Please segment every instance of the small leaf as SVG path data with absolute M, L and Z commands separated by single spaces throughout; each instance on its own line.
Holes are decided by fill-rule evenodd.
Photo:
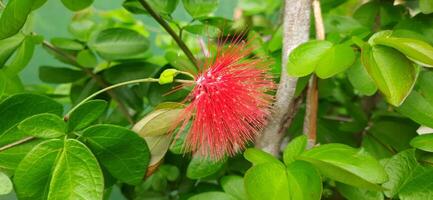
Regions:
M 190 200 L 201 200 L 205 199 L 210 200 L 235 200 L 237 199 L 228 194 L 222 192 L 212 191 L 214 192 L 210 191 L 212 192 L 206 192 L 194 195 L 187 199 Z
M 250 148 L 244 151 L 244 155 L 245 159 L 246 159 L 254 165 L 270 162 L 280 164 L 282 165 L 282 163 L 277 159 L 270 154 L 261 150 L 254 148 Z
M 318 171 L 310 164 L 304 161 L 294 161 L 287 166 L 287 172 L 289 184 L 290 185 L 289 189 L 291 193 L 292 199 L 307 200 L 317 200 L 321 199 L 322 191 L 322 182 L 321 177 Z
M 70 115 L 68 121 L 68 131 L 79 130 L 80 130 L 86 127 L 92 123 L 100 117 L 104 112 L 107 106 L 107 102 L 103 100 L 91 100 L 76 108 Z
M 75 19 L 70 23 L 68 27 L 68 31 L 74 36 L 81 41 L 87 41 L 92 31 L 95 27 L 95 22 L 86 18 L 82 19 L 81 18 L 76 20 Z
M 83 50 L 78 53 L 77 56 L 77 63 L 85 67 L 90 68 L 96 67 L 97 63 L 97 59 L 95 55 L 91 51 L 87 49 L 88 50 Z
M 82 139 L 92 151 L 94 153 L 101 165 L 105 167 L 111 175 L 122 182 L 123 182 L 133 185 L 140 183 L 144 176 L 150 159 L 150 153 L 145 141 L 135 133 L 125 128 L 112 125 L 96 125 L 85 129 L 82 135 Z
M 212 13 L 217 7 L 219 3 L 219 0 L 182 0 L 183 5 L 186 11 L 194 18 L 196 18 L 206 16 Z
M 164 84 L 172 83 L 173 82 L 175 77 L 179 74 L 179 71 L 175 69 L 167 69 L 165 70 L 161 73 L 161 74 L 159 78 L 159 84 L 163 85 Z
M 17 34 L 13 36 L 5 39 L 0 40 L 0 49 L 1 47 L 2 51 L 0 51 L 0 68 L 2 68 L 6 62 L 12 55 L 15 51 L 20 45 L 25 38 L 23 34 Z
M 362 52 L 362 61 L 369 74 L 375 82 L 378 88 L 384 95 L 389 103 L 395 106 L 400 106 L 411 91 L 416 79 L 418 75 L 419 68 L 415 65 L 402 54 L 399 52 L 389 47 L 377 45 L 372 47 L 364 46 Z
M 182 113 L 183 109 L 160 109 L 152 112 L 148 114 L 134 126 L 134 130 L 141 136 L 143 137 L 156 136 L 167 134 L 170 130 L 170 128 L 176 128 L 172 126 L 176 121 L 179 115 Z
M 147 1 L 151 6 L 154 9 L 159 13 L 163 15 L 170 15 L 176 8 L 178 4 L 179 0 L 147 0 Z
M 85 73 L 82 71 L 76 70 L 69 68 L 57 67 L 45 66 L 41 66 L 39 69 L 39 78 L 43 81 L 49 83 L 65 83 L 74 82 L 80 79 L 85 77 Z
M 7 175 L 0 171 L 0 195 L 4 195 L 8 194 L 13 191 L 13 186 L 11 181 Z
M 293 139 L 287 146 L 284 151 L 283 156 L 283 160 L 286 165 L 288 165 L 292 162 L 295 161 L 296 156 L 300 155 L 305 150 L 307 143 L 307 138 L 304 134 Z
M 62 49 L 67 50 L 78 51 L 84 49 L 84 45 L 79 42 L 76 41 L 72 39 L 64 38 L 53 38 L 52 37 L 51 42 L 54 46 L 59 48 Z
M 18 125 L 18 129 L 29 135 L 36 137 L 43 138 L 54 138 L 66 135 L 65 134 L 66 128 L 66 124 L 63 119 L 56 115 L 48 113 L 41 114 L 35 115 L 24 120 Z
M 10 37 L 18 33 L 24 25 L 26 21 L 28 16 L 32 10 L 33 5 L 35 1 L 29 0 L 12 0 L 14 1 L 9 1 L 9 3 L 7 4 L 5 9 L 4 9 L 0 18 L 0 40 Z
M 362 66 L 360 58 L 357 58 L 355 62 L 352 66 L 348 68 L 347 73 L 348 78 L 350 82 L 356 91 L 363 95 L 370 96 L 376 93 L 377 89 L 377 87 L 372 79 L 364 67 Z
M 380 186 L 376 185 L 387 181 L 387 175 L 385 171 L 378 161 L 364 151 L 360 150 L 341 144 L 326 144 L 314 148 L 303 153 L 299 158 L 312 164 L 319 169 L 322 174 L 334 180 L 351 185 L 374 190 L 380 190 Z
M 433 152 L 433 134 L 427 134 L 425 135 L 421 135 L 416 137 L 411 140 L 410 145 L 416 148 L 420 149 L 424 151 Z
M 248 200 L 244 185 L 244 181 L 242 177 L 238 176 L 230 175 L 229 176 L 225 176 L 221 178 L 221 185 L 223 189 L 226 193 L 231 195 L 237 199 L 238 200 Z
M 115 60 L 137 58 L 142 56 L 144 52 L 148 49 L 149 43 L 147 39 L 142 35 L 135 31 L 129 29 L 121 28 L 112 28 L 101 31 L 96 37 L 89 45 L 102 57 L 107 60 Z
M 315 71 L 317 65 L 320 59 L 332 48 L 333 44 L 327 41 L 323 41 L 313 40 L 300 45 L 292 51 L 289 57 L 287 67 L 289 75 L 300 77 L 306 76 L 310 74 Z
M 247 193 L 250 200 L 261 200 L 265 197 L 269 200 L 277 200 L 290 199 L 290 193 L 288 189 L 289 187 L 289 182 L 287 177 L 286 170 L 284 166 L 271 162 L 256 165 L 250 168 L 246 173 L 244 179 L 245 185 L 245 189 Z
M 219 171 L 225 165 L 226 161 L 225 159 L 217 161 L 211 159 L 196 155 L 194 155 L 193 158 L 189 164 L 187 168 L 187 170 L 186 174 L 188 178 L 193 179 L 198 179 L 206 177 L 211 175 Z
M 355 59 L 355 54 L 351 47 L 347 45 L 339 44 L 341 45 L 335 45 L 331 48 L 321 57 L 316 66 L 315 71 L 318 77 L 323 79 L 331 77 L 338 73 L 342 72 L 354 63 Z
M 78 11 L 88 7 L 92 4 L 94 0 L 61 0 L 65 7 L 72 11 Z

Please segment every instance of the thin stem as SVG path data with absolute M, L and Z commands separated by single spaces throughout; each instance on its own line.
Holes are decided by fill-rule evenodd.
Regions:
M 160 24 L 175 41 L 195 67 L 198 69 L 197 62 L 195 58 L 192 53 L 186 45 L 181 39 L 175 32 L 160 15 L 156 13 L 153 9 L 146 1 L 147 0 L 138 0 L 145 10 Z
M 137 79 L 124 82 L 123 82 L 109 86 L 98 91 L 92 94 L 77 104 L 72 108 L 69 111 L 65 116 L 67 117 L 68 116 L 80 106 L 89 100 L 102 93 L 113 89 L 118 87 L 136 83 L 154 82 L 158 82 L 159 80 L 160 79 L 150 78 L 147 78 L 143 79 Z M 175 82 L 184 83 L 188 83 L 190 84 L 195 82 L 193 81 L 176 79 Z
M 307 148 L 311 148 L 315 145 L 317 136 L 317 123 L 318 101 L 318 83 L 317 85 L 318 80 L 317 76 L 313 74 L 309 82 L 308 91 L 307 90 L 306 112 L 304 120 L 304 125 L 303 130 L 305 135 L 306 134 L 308 138 L 308 144 Z M 312 5 L 314 16 L 315 23 L 316 39 L 321 40 L 325 40 L 325 30 L 321 11 L 320 2 L 319 0 L 313 0 Z
M 4 146 L 0 147 L 0 152 L 4 151 L 15 146 L 22 144 L 31 140 L 35 139 L 35 137 L 31 136 L 29 137 L 27 137 L 12 143 L 8 144 Z
M 99 86 L 104 88 L 109 86 L 109 85 L 103 78 L 98 75 L 94 73 L 89 69 L 83 66 L 78 63 L 75 57 L 57 48 L 48 42 L 47 41 L 43 41 L 43 46 L 51 50 L 58 55 L 72 63 L 75 66 L 79 68 L 83 71 L 93 79 L 94 79 Z M 126 106 L 120 99 L 116 94 L 116 93 L 112 91 L 107 92 L 112 99 L 117 102 L 119 110 L 122 112 L 127 119 L 130 124 L 133 124 L 134 122 Z

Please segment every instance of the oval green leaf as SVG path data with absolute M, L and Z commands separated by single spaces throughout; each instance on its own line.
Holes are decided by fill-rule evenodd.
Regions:
M 196 18 L 206 16 L 212 13 L 217 7 L 219 3 L 219 0 L 182 0 L 183 5 L 186 11 L 194 18 Z
M 410 145 L 416 148 L 420 149 L 424 151 L 433 152 L 433 134 L 427 134 L 425 135 L 421 135 L 416 137 L 411 140 Z
M 158 136 L 166 134 L 170 131 L 171 128 L 176 128 L 172 126 L 176 121 L 177 120 L 179 115 L 182 113 L 183 109 L 160 109 L 152 112 L 147 115 L 135 125 L 134 124 L 134 129 L 140 136 L 145 137 Z
M 335 45 L 331 48 L 324 54 L 322 55 L 320 59 L 316 65 L 315 71 L 317 76 L 322 79 L 329 78 L 345 70 L 354 63 L 355 59 L 355 54 L 351 47 L 347 45 L 341 44 L 339 45 Z
M 32 10 L 32 9 L 34 2 L 33 0 L 12 0 L 14 1 L 9 1 L 9 3 L 7 4 L 5 9 L 4 9 L 0 18 L 0 40 L 3 39 L 10 37 L 18 33 L 24 25 L 27 19 L 27 17 Z
M 300 155 L 305 149 L 307 145 L 307 139 L 306 135 L 302 135 L 293 139 L 286 147 L 283 153 L 283 160 L 286 165 L 288 165 L 292 162 L 295 161 L 296 156 Z
M 231 195 L 237 199 L 238 200 L 248 200 L 244 185 L 244 181 L 242 177 L 238 176 L 230 175 L 229 176 L 225 176 L 221 178 L 220 182 L 223 189 L 226 193 Z
M 7 175 L 0 171 L 0 195 L 4 195 L 8 194 L 13 191 L 13 186 L 11 181 Z
M 39 67 L 39 79 L 47 83 L 67 83 L 74 82 L 80 79 L 85 77 L 85 73 L 83 71 L 71 69 L 72 68 L 58 67 L 46 66 L 43 66 Z
M 64 136 L 66 131 L 66 124 L 63 119 L 56 115 L 48 113 L 44 113 L 32 116 L 24 120 L 18 125 L 18 129 L 31 136 L 42 138 L 54 138 Z
M 328 41 L 323 41 L 313 40 L 300 45 L 292 51 L 289 57 L 287 67 L 288 73 L 293 76 L 300 77 L 306 76 L 310 74 L 315 71 L 317 65 L 322 57 L 332 48 L 333 44 Z
M 74 11 L 78 11 L 88 7 L 92 4 L 94 0 L 61 0 L 64 6 L 68 8 L 69 10 Z
M 323 188 L 322 187 L 322 182 L 320 173 L 311 164 L 304 161 L 297 160 L 291 163 L 287 166 L 287 172 L 290 188 L 292 199 L 303 200 L 320 200 L 321 198 Z
M 198 155 L 194 155 L 193 158 L 189 164 L 187 168 L 187 177 L 193 179 L 198 179 L 206 177 L 211 175 L 219 171 L 225 165 L 226 161 L 226 159 L 216 161 L 209 158 L 206 158 Z
M 80 130 L 88 126 L 100 117 L 104 112 L 106 108 L 107 104 L 107 102 L 103 100 L 91 100 L 76 108 L 70 115 L 68 121 L 68 131 L 79 130 Z
M 270 154 L 259 149 L 254 148 L 250 148 L 244 151 L 244 155 L 245 159 L 252 163 L 254 165 L 270 162 L 280 164 L 282 165 L 282 163 L 276 158 Z
M 350 82 L 356 91 L 363 95 L 370 96 L 376 93 L 377 89 L 377 87 L 372 79 L 364 67 L 362 66 L 360 57 L 359 59 L 358 57 L 355 62 L 352 66 L 348 68 L 347 73 L 348 78 Z

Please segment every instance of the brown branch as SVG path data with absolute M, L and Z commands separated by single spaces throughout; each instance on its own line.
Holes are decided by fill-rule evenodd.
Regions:
M 43 46 L 51 50 L 58 55 L 72 63 L 73 65 L 78 67 L 93 79 L 95 80 L 95 81 L 99 86 L 104 88 L 109 86 L 109 84 L 100 76 L 96 74 L 91 70 L 79 64 L 74 56 L 63 51 L 63 50 L 59 49 L 48 42 L 47 41 L 43 41 Z M 112 99 L 117 102 L 119 110 L 122 112 L 127 119 L 130 124 L 133 124 L 134 122 L 126 106 L 120 99 L 116 94 L 114 91 L 107 91 L 107 92 Z
M 25 143 L 34 139 L 36 138 L 32 136 L 31 136 L 29 137 L 24 138 L 12 143 L 8 144 L 4 146 L 0 147 L 0 152 L 4 151 L 15 146 Z
M 293 115 L 294 109 L 295 92 L 297 80 L 296 77 L 289 76 L 286 69 L 288 56 L 293 49 L 302 43 L 308 41 L 310 24 L 310 0 L 285 0 L 283 23 L 283 44 L 281 74 L 279 86 L 276 95 L 276 100 L 273 106 L 272 111 L 273 111 L 263 132 L 256 140 L 256 146 L 274 155 L 278 155 L 281 142 L 287 127 L 290 125 L 287 120 Z
M 308 87 L 307 97 L 306 104 L 306 112 L 304 120 L 304 124 L 303 128 L 304 134 L 306 134 L 308 138 L 308 144 L 307 148 L 311 148 L 315 145 L 317 136 L 317 122 L 318 100 L 318 86 L 317 84 L 318 80 L 317 76 L 313 74 L 310 79 Z M 313 0 L 312 5 L 314 16 L 316 36 L 316 40 L 325 40 L 325 30 L 321 11 L 320 2 L 319 0 Z
M 146 1 L 147 0 L 138 0 L 145 10 L 160 24 L 175 41 L 188 58 L 193 64 L 196 68 L 198 68 L 196 59 L 195 58 L 192 53 L 186 45 L 181 39 L 175 32 L 160 15 L 156 13 L 153 9 Z

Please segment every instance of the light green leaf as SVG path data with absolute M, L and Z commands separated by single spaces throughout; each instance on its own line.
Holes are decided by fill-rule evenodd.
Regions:
M 411 140 L 410 145 L 416 148 L 420 149 L 424 151 L 433 152 L 433 134 L 428 134 L 424 135 L 420 135 L 416 137 Z
M 182 0 L 183 5 L 186 11 L 194 18 L 196 18 L 206 16 L 212 13 L 217 7 L 219 3 L 219 0 Z
M 287 173 L 292 199 L 307 200 L 320 200 L 322 193 L 322 182 L 321 177 L 318 171 L 310 164 L 304 161 L 294 161 L 287 166 Z
M 13 191 L 13 186 L 11 181 L 7 175 L 0 171 L 0 195 L 10 194 L 9 193 Z
M 328 41 L 321 41 L 313 40 L 300 45 L 292 51 L 289 56 L 288 63 L 287 67 L 289 75 L 300 77 L 306 76 L 314 72 L 320 59 L 332 48 L 333 44 Z
M 170 15 L 176 8 L 178 4 L 179 0 L 147 0 L 147 1 L 151 6 L 154 9 L 159 13 L 163 15 Z
M 235 200 L 237 199 L 232 196 L 223 192 L 219 192 L 216 191 L 212 192 L 206 192 L 198 194 L 195 195 L 187 199 L 190 200 L 201 200 L 205 199 L 210 200 Z
M 377 87 L 372 79 L 364 67 L 362 66 L 360 58 L 357 58 L 355 62 L 352 66 L 348 68 L 347 73 L 348 78 L 350 82 L 356 91 L 363 95 L 370 96 L 376 93 L 377 89 Z
M 143 180 L 150 158 L 149 150 L 146 142 L 135 133 L 125 128 L 112 125 L 96 125 L 85 129 L 82 135 L 82 139 L 93 152 L 101 164 L 111 175 L 122 182 L 123 182 L 133 185 L 139 184 Z
M 34 2 L 33 0 L 12 0 L 14 1 L 9 1 L 9 3 L 7 4 L 5 9 L 4 9 L 0 18 L 0 40 L 10 37 L 18 33 L 24 25 L 30 12 L 31 12 Z
M 135 31 L 129 29 L 119 28 L 112 28 L 101 31 L 96 37 L 89 45 L 102 57 L 107 60 L 114 60 L 136 58 L 142 56 L 144 52 L 148 49 L 149 43 L 147 39 L 142 35 Z
M 95 55 L 90 50 L 86 49 L 81 51 L 77 54 L 77 63 L 85 67 L 90 68 L 96 67 L 98 63 L 97 64 L 97 59 Z
M 34 52 L 35 46 L 34 38 L 31 36 L 26 36 L 24 40 L 18 50 L 17 53 L 13 59 L 8 65 L 5 69 L 5 71 L 8 75 L 13 76 L 11 75 L 16 75 L 30 63 L 28 62 L 30 62 Z
M 1 47 L 2 51 L 0 51 L 0 68 L 2 68 L 6 62 L 15 51 L 20 45 L 25 38 L 23 34 L 20 33 L 8 38 L 0 40 L 0 49 Z
M 244 178 L 245 188 L 246 191 L 250 200 L 262 200 L 265 196 L 267 200 L 281 200 L 290 199 L 289 184 L 285 167 L 281 165 L 271 162 L 256 165 L 249 169 L 246 173 Z
M 36 140 L 29 141 L 25 143 L 5 150 L 0 152 L 0 170 L 6 173 L 11 176 L 12 175 L 13 175 L 16 168 L 20 162 L 26 155 L 27 153 L 31 151 L 33 147 L 34 147 L 43 140 L 41 139 L 34 139 Z
M 419 0 L 419 7 L 422 13 L 427 14 L 433 13 L 433 2 L 430 0 Z
M 103 100 L 90 100 L 80 106 L 70 114 L 68 121 L 68 131 L 79 130 L 80 130 L 86 127 L 92 123 L 100 117 L 104 112 L 106 108 L 107 104 L 107 102 Z
M 379 191 L 373 191 L 360 188 L 341 183 L 337 183 L 337 186 L 338 190 L 342 196 L 348 200 L 382 200 L 384 199 L 384 195 Z
M 152 112 L 147 115 L 134 126 L 136 131 L 139 135 L 143 137 L 158 136 L 163 135 L 169 133 L 170 129 L 170 128 L 174 128 L 172 123 L 175 123 L 178 118 L 178 116 L 182 113 L 183 109 L 160 109 Z
M 74 20 L 69 24 L 68 29 L 68 31 L 74 36 L 81 41 L 87 41 L 92 31 L 95 27 L 96 25 L 94 24 L 96 23 L 91 20 L 85 18 L 83 19 Z
M 409 180 L 401 190 L 398 195 L 401 200 L 421 200 L 432 199 L 433 197 L 433 192 L 431 188 L 433 188 L 433 182 L 431 181 L 433 178 L 433 167 L 429 166 L 431 167 L 419 167 L 415 169 L 410 180 Z
M 364 151 L 356 149 L 346 145 L 340 144 L 326 144 L 314 148 L 301 154 L 299 158 L 313 164 L 323 175 L 340 182 L 359 187 L 375 190 L 380 190 L 380 186 L 376 185 L 389 180 L 384 169 L 379 163 L 378 161 Z
M 84 45 L 79 42 L 72 39 L 64 38 L 53 38 L 52 37 L 51 42 L 54 46 L 59 48 L 62 49 L 67 50 L 78 51 L 84 49 Z
M 85 73 L 83 71 L 71 69 L 71 68 L 58 67 L 46 66 L 43 66 L 39 67 L 39 76 L 40 80 L 41 80 L 48 83 L 65 83 L 74 82 L 80 79 L 85 77 Z
M 286 147 L 283 154 L 283 160 L 286 165 L 288 165 L 296 159 L 296 156 L 300 155 L 305 150 L 307 143 L 307 138 L 304 134 L 293 139 Z
M 315 72 L 318 77 L 323 79 L 331 77 L 345 70 L 354 63 L 355 59 L 355 54 L 351 47 L 347 45 L 339 44 L 341 45 L 335 45 L 325 53 L 317 63 Z
M 65 7 L 72 11 L 78 11 L 88 7 L 92 4 L 94 0 L 61 0 Z
M 170 69 L 172 68 L 168 69 L 167 69 L 162 72 L 159 78 L 159 84 L 163 85 L 164 84 L 168 84 L 173 82 L 175 77 L 179 74 L 179 71 L 175 69 Z
M 271 14 L 276 11 L 274 10 L 277 8 L 281 5 L 281 1 L 275 0 L 240 0 L 239 2 L 239 6 L 246 14 L 247 15 L 253 15 L 261 13 Z
M 254 165 L 270 162 L 283 165 L 278 159 L 274 157 L 270 154 L 261 150 L 254 148 L 250 148 L 244 151 L 244 155 L 245 159 L 252 163 Z
M 228 176 L 226 176 L 222 177 L 220 182 L 223 189 L 226 193 L 231 195 L 234 197 L 238 200 L 248 200 L 244 185 L 244 181 L 242 177 L 238 176 L 230 175 Z
M 206 177 L 211 175 L 219 171 L 225 165 L 226 161 L 226 159 L 224 159 L 216 161 L 209 158 L 203 157 L 198 154 L 194 155 L 187 168 L 187 170 L 186 174 L 188 178 L 193 179 L 198 179 Z
M 419 72 L 419 68 L 409 60 L 401 53 L 389 47 L 377 45 L 372 47 L 364 46 L 362 52 L 362 61 L 369 74 L 375 82 L 378 88 L 384 95 L 389 103 L 395 106 L 400 106 L 411 91 Z
M 36 146 L 32 151 L 28 153 L 18 166 L 14 177 L 14 181 L 16 188 L 16 192 L 19 199 L 29 200 L 50 199 L 48 200 L 61 199 L 102 199 L 103 191 L 103 178 L 101 170 L 96 159 L 92 154 L 89 149 L 77 140 L 70 139 L 66 140 L 53 139 L 44 142 Z
M 25 119 L 18 125 L 18 129 L 29 135 L 40 138 L 54 138 L 66 135 L 65 134 L 66 128 L 66 124 L 63 119 L 56 115 L 48 113 L 43 113 L 41 114 L 35 115 Z

